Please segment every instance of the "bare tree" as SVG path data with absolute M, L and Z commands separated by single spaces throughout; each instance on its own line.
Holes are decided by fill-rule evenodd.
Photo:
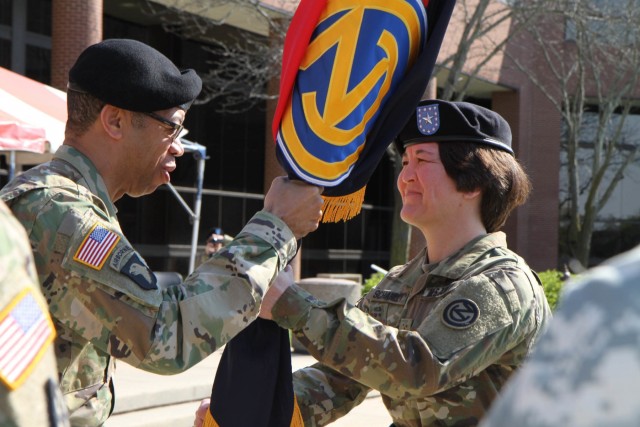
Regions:
M 284 39 L 296 0 L 279 0 L 267 2 L 255 0 L 162 0 L 160 6 L 157 1 L 144 0 L 146 12 L 161 20 L 164 29 L 185 38 L 193 39 L 203 42 L 210 57 L 208 70 L 198 72 L 203 81 L 203 91 L 197 103 L 207 103 L 214 100 L 215 109 L 221 112 L 232 113 L 240 113 L 263 103 L 266 100 L 276 99 L 278 94 L 268 93 L 267 83 L 278 78 L 281 70 L 282 50 Z M 243 29 L 238 29 L 237 19 L 241 19 Z M 224 32 L 219 28 L 225 25 Z
M 564 123 L 564 135 L 562 149 L 566 166 L 566 187 L 563 192 L 568 224 L 568 239 L 566 243 L 571 255 L 584 265 L 588 265 L 595 220 L 623 178 L 626 169 L 635 159 L 640 142 L 625 125 L 633 104 L 633 97 L 638 95 L 637 85 L 640 74 L 640 9 L 636 0 L 521 0 L 514 5 L 514 16 L 530 18 L 536 16 L 535 25 L 526 25 L 528 36 L 533 41 L 536 51 L 532 56 L 531 51 L 511 57 L 516 65 L 548 98 L 561 115 Z
M 459 36 L 448 39 L 454 41 L 455 45 L 454 49 L 447 49 L 448 55 L 439 61 L 438 69 L 447 69 L 446 80 L 438 82 L 442 89 L 441 99 L 461 101 L 469 94 L 469 87 L 474 77 L 478 76 L 491 62 L 496 56 L 501 54 L 507 42 L 517 29 L 513 27 L 506 38 L 502 32 L 499 37 L 494 34 L 495 30 L 501 26 L 508 25 L 511 18 L 512 10 L 504 4 L 495 0 L 459 0 L 456 5 L 455 16 L 461 23 Z

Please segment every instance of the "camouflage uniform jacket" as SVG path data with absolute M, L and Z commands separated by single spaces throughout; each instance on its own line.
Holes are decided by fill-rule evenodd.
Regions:
M 540 281 L 520 257 L 507 249 L 504 233 L 493 233 L 473 240 L 457 253 L 435 265 L 425 264 L 425 251 L 407 264 L 391 270 L 382 281 L 359 302 L 356 309 L 341 299 L 328 303 L 319 302 L 299 287 L 291 286 L 276 304 L 273 311 L 274 319 L 283 326 L 293 329 L 296 336 L 321 363 L 297 371 L 294 376 L 294 389 L 307 426 L 324 425 L 342 416 L 363 400 L 370 389 L 378 389 L 396 426 L 475 426 L 504 383 L 527 355 L 550 312 Z
M 23 228 L 15 219 L 4 203 L 0 201 L 0 427 L 28 427 L 35 426 L 58 427 L 68 426 L 68 416 L 58 385 L 57 372 L 54 352 L 51 344 L 56 334 L 44 299 L 40 291 L 30 245 Z
M 52 161 L 29 170 L 8 184 L 0 194 L 26 229 L 33 248 L 39 279 L 58 333 L 55 347 L 62 389 L 75 425 L 102 425 L 112 409 L 113 397 L 109 385 L 115 358 L 119 358 L 136 367 L 156 373 L 171 374 L 183 371 L 199 362 L 233 337 L 256 317 L 264 290 L 279 271 L 296 253 L 296 239 L 283 221 L 265 212 L 259 212 L 253 217 L 234 241 L 197 269 L 182 284 L 159 290 L 154 275 L 122 233 L 116 215 L 116 208 L 110 200 L 104 182 L 91 162 L 77 150 L 63 144 Z
M 630 427 L 640 426 L 640 400 L 638 394 L 640 379 L 640 245 L 581 275 L 576 281 L 571 281 L 565 285 L 553 318 L 546 332 L 542 335 L 531 356 L 505 387 L 482 422 L 482 427 L 547 427 L 564 426 L 597 427 L 601 426 Z

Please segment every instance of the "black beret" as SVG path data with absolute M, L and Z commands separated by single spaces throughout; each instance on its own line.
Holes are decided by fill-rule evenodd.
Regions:
M 419 103 L 413 114 L 394 142 L 400 153 L 403 153 L 406 146 L 418 143 L 451 141 L 452 142 L 473 142 L 490 146 L 514 154 L 511 146 L 512 134 L 509 126 L 505 119 L 498 114 L 486 108 L 467 102 L 451 102 L 440 100 L 424 100 Z
M 69 72 L 69 89 L 88 93 L 111 105 L 135 112 L 150 112 L 180 107 L 186 110 L 200 93 L 202 86 L 202 80 L 193 69 L 180 70 L 164 55 L 155 49 L 139 41 L 127 39 L 109 39 L 88 47 L 82 52 Z

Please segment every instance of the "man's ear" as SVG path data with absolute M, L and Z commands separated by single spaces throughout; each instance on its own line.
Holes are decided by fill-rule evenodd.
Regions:
M 100 121 L 104 130 L 112 139 L 119 140 L 123 138 L 124 132 L 123 126 L 127 123 L 125 121 L 126 111 L 108 104 L 106 104 L 102 109 L 100 115 Z

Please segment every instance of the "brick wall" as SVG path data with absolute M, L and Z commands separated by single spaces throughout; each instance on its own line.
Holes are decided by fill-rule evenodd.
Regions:
M 550 104 L 547 98 L 529 83 L 523 82 L 518 92 L 497 92 L 493 94 L 493 109 L 502 115 L 511 125 L 513 136 L 513 147 L 517 157 L 527 172 L 532 182 L 533 190 L 526 204 L 516 209 L 511 215 L 504 228 L 507 234 L 509 247 L 520 255 L 536 270 L 544 270 L 557 267 L 558 249 L 558 198 L 560 158 L 560 115 Z
M 65 91 L 68 78 L 68 72 L 78 56 L 86 47 L 102 40 L 103 32 L 103 5 L 102 0 L 52 0 L 52 27 L 51 80 L 52 86 Z

